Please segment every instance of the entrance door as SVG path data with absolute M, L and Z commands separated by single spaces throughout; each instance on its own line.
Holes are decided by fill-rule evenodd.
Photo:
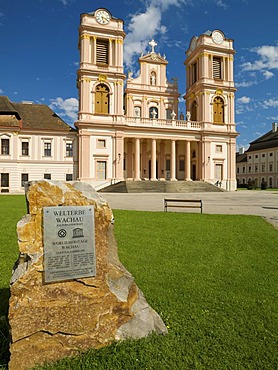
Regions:
M 149 179 L 151 179 L 151 160 L 149 160 Z M 156 159 L 156 179 L 158 179 L 158 162 Z
M 192 167 L 192 180 L 195 181 L 196 179 L 196 164 L 193 164 Z
M 215 179 L 218 181 L 222 181 L 223 177 L 223 165 L 221 164 L 216 164 L 215 167 Z

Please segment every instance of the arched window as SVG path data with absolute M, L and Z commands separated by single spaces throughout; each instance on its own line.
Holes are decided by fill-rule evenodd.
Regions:
M 158 117 L 158 108 L 156 107 L 150 107 L 149 110 L 149 118 L 153 119 L 157 119 Z
M 156 84 L 156 73 L 155 72 L 151 72 L 150 77 L 150 85 L 155 86 Z
M 191 109 L 191 120 L 193 121 L 197 121 L 197 103 L 195 100 L 192 104 Z
M 95 113 L 102 114 L 108 114 L 109 112 L 109 91 L 108 87 L 104 84 L 100 84 L 96 86 L 95 95 Z
M 172 113 L 172 109 L 168 108 L 166 110 L 166 118 L 167 120 L 171 120 L 172 119 L 172 115 L 171 115 Z
M 214 98 L 213 103 L 213 122 L 216 123 L 224 123 L 224 102 L 222 98 L 218 96 Z
M 135 106 L 134 109 L 134 116 L 137 117 L 141 117 L 141 107 L 137 106 Z

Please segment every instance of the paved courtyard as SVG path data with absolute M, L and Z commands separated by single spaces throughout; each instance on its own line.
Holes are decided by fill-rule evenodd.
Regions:
M 102 197 L 108 201 L 112 209 L 138 210 L 155 211 L 164 211 L 164 198 L 189 199 L 201 199 L 203 202 L 203 213 L 214 214 L 237 214 L 256 215 L 264 217 L 278 229 L 278 191 L 250 191 L 244 190 L 244 191 L 212 193 L 173 193 L 169 194 L 163 193 L 101 193 Z M 173 209 L 171 210 L 186 212 L 200 212 L 199 209 L 188 209 Z

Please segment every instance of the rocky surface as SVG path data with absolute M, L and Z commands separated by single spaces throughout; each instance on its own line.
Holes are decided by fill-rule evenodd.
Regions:
M 19 251 L 19 258 L 16 264 L 11 281 L 11 294 L 9 312 L 9 319 L 11 330 L 11 342 L 10 346 L 11 356 L 9 366 L 9 370 L 28 369 L 35 365 L 78 354 L 91 348 L 98 348 L 109 344 L 115 340 L 145 337 L 154 331 L 160 334 L 166 334 L 167 330 L 159 315 L 148 305 L 143 294 L 136 285 L 132 276 L 119 261 L 113 227 L 113 215 L 109 206 L 94 190 L 90 185 L 79 182 L 68 183 L 43 180 L 30 182 L 26 190 L 26 196 L 28 204 L 28 214 L 19 221 L 17 227 Z M 47 284 L 44 283 L 44 270 L 43 257 L 44 253 L 42 216 L 44 207 L 55 206 L 81 206 L 94 205 L 95 217 L 96 276 L 92 277 Z

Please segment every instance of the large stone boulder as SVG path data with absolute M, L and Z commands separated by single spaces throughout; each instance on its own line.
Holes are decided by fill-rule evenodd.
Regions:
M 28 212 L 18 223 L 17 227 L 19 251 L 19 258 L 15 265 L 10 285 L 11 293 L 9 312 L 9 321 L 11 329 L 11 339 L 10 348 L 11 356 L 9 366 L 10 370 L 24 370 L 45 362 L 50 362 L 61 358 L 78 354 L 91 348 L 98 348 L 107 345 L 116 340 L 123 340 L 127 338 L 142 338 L 153 332 L 164 334 L 168 331 L 159 315 L 149 306 L 143 294 L 135 283 L 132 276 L 119 261 L 113 227 L 113 214 L 107 202 L 101 198 L 90 185 L 79 182 L 34 181 L 29 183 L 26 189 Z M 92 204 L 94 209 L 96 276 L 92 277 L 79 278 L 46 284 L 44 278 L 43 208 L 55 206 L 87 206 Z

